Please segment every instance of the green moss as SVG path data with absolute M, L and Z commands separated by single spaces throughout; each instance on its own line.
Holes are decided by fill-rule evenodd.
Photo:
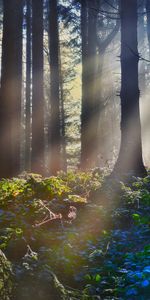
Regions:
M 11 299 L 13 283 L 12 280 L 12 271 L 10 262 L 7 259 L 1 250 L 0 251 L 0 299 L 3 300 L 9 300 Z

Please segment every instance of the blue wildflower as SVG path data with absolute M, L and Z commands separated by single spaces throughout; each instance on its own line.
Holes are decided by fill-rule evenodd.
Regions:
M 143 272 L 150 273 L 150 266 L 146 266 L 143 270 Z
M 126 292 L 126 294 L 127 296 L 136 295 L 138 294 L 137 289 L 133 288 L 129 288 Z
M 143 280 L 141 284 L 142 286 L 143 287 L 147 287 L 149 285 L 149 281 L 146 279 L 144 280 Z

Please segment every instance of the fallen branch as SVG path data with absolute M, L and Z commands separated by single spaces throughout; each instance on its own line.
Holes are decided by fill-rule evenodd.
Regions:
M 36 228 L 46 224 L 54 220 L 62 220 L 62 214 L 55 214 L 53 213 L 54 216 L 46 220 L 45 219 L 41 222 L 31 226 L 34 228 Z
M 44 203 L 41 199 L 39 202 L 42 207 L 42 209 L 44 208 L 47 212 L 48 210 L 49 216 L 47 216 L 40 222 L 34 225 L 32 225 L 33 228 L 37 228 L 51 222 L 52 221 L 57 220 L 61 220 L 61 224 L 63 219 L 63 217 L 65 221 L 69 223 L 73 223 L 71 222 L 76 219 L 77 214 L 77 210 L 74 206 L 70 206 L 69 209 L 69 210 L 65 216 L 61 213 L 57 214 L 53 213 Z

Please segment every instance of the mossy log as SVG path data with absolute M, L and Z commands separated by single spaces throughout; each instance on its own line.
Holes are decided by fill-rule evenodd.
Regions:
M 17 280 L 17 283 L 14 300 L 32 300 L 36 297 L 36 300 L 79 300 L 80 298 L 80 293 L 75 291 L 68 291 L 59 281 L 56 276 L 48 267 L 43 265 L 44 266 L 40 268 L 40 271 L 37 267 L 37 270 L 32 272 L 31 270 L 22 276 L 21 276 L 19 280 Z
M 13 287 L 13 278 L 11 264 L 7 259 L 3 252 L 0 249 L 0 299 L 3 300 L 11 300 Z

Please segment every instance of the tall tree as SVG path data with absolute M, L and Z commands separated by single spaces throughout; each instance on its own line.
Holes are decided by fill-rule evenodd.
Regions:
M 67 170 L 67 159 L 66 146 L 66 142 L 65 125 L 65 117 L 64 100 L 64 88 L 63 83 L 64 81 L 62 69 L 61 58 L 60 49 L 59 50 L 59 68 L 60 86 L 60 115 L 61 135 L 61 168 L 65 173 Z M 59 43 L 59 48 L 60 48 L 60 44 Z
M 147 35 L 148 39 L 149 53 L 149 58 L 150 56 L 150 0 L 146 0 L 146 5 L 145 3 L 146 8 L 147 22 Z
M 87 76 L 88 56 L 87 48 L 88 42 L 88 10 L 87 1 L 81 1 L 81 34 L 82 44 L 81 48 L 82 52 L 82 101 L 81 120 L 81 167 L 84 167 L 85 163 L 87 159 L 87 154 L 86 156 L 87 150 L 86 139 L 88 134 L 86 133 L 88 125 L 87 114 L 89 114 L 89 110 L 87 100 Z
M 22 86 L 22 51 L 23 43 L 22 45 L 23 27 L 23 0 L 16 0 L 13 7 L 16 21 L 15 22 L 15 46 L 14 44 L 15 49 L 14 58 L 15 58 L 14 69 L 14 86 L 15 84 L 14 91 L 14 100 L 12 116 L 13 119 L 12 132 L 13 156 L 13 175 L 17 174 L 20 170 L 20 143 L 21 137 L 20 139 L 21 131 L 21 108 Z
M 59 41 L 58 18 L 58 5 L 57 1 L 53 1 L 49 0 L 49 38 L 50 46 L 49 44 L 50 56 L 50 68 L 51 90 L 50 97 L 51 115 L 51 119 L 49 125 L 49 150 L 50 148 L 49 170 L 51 174 L 56 174 L 57 171 L 60 170 L 61 166 L 61 156 L 60 158 L 61 150 L 61 144 L 60 121 L 60 100 L 59 95 L 60 79 L 59 74 L 60 76 L 59 69 Z
M 117 33 L 119 29 L 119 19 L 112 26 L 112 30 L 109 31 L 105 37 L 103 36 L 99 36 L 99 28 L 102 28 L 103 20 L 98 18 L 98 12 L 102 10 L 102 4 L 103 4 L 101 0 L 95 0 L 91 2 L 90 0 L 85 1 L 81 1 L 81 29 L 82 51 L 82 101 L 81 124 L 81 167 L 83 168 L 96 166 L 98 162 L 98 136 L 99 120 L 102 106 L 101 93 L 101 84 L 102 66 L 103 58 L 105 51 L 114 38 Z M 115 12 L 115 17 L 117 17 L 118 11 Z
M 32 0 L 32 145 L 31 162 L 31 166 L 32 172 L 44 174 L 44 106 L 43 83 L 43 0 Z
M 2 69 L 1 78 L 0 101 L 0 134 L 1 138 L 0 157 L 1 160 L 0 177 L 11 177 L 18 174 L 20 170 L 20 140 L 21 118 L 21 98 L 22 76 L 22 33 L 23 11 L 23 1 L 17 0 L 10 1 L 3 1 L 3 8 L 4 12 L 3 23 L 3 29 L 2 52 Z
M 25 139 L 25 167 L 28 172 L 30 169 L 30 151 L 31 145 L 30 146 L 31 127 L 31 65 L 31 49 L 32 51 L 31 46 L 31 0 L 26 0 L 26 120 Z
M 139 7 L 139 14 L 138 31 L 138 39 L 139 43 L 138 44 L 139 52 L 143 54 L 141 55 L 145 57 L 145 32 L 145 1 L 143 1 Z M 141 60 L 139 65 L 140 81 L 140 88 L 142 92 L 142 94 L 144 94 L 146 86 L 145 73 L 146 73 L 145 66 L 145 61 Z
M 97 41 L 97 17 L 98 11 L 97 4 L 97 0 L 93 1 L 92 3 L 89 0 L 85 1 L 81 1 L 81 26 L 82 48 L 82 67 L 83 65 L 82 74 L 82 103 L 81 126 L 81 167 L 89 167 L 93 166 L 96 161 L 97 137 L 97 129 L 98 123 L 97 118 L 99 118 L 98 110 L 99 101 L 98 96 L 96 92 L 96 73 Z
M 142 156 L 141 133 L 140 115 L 139 108 L 139 98 L 138 75 L 138 64 L 139 58 L 137 46 L 137 0 L 133 0 L 127 1 L 121 0 L 121 140 L 120 151 L 118 159 L 113 171 L 119 175 L 132 172 L 138 176 L 142 176 L 146 174 L 145 168 L 143 164 Z

